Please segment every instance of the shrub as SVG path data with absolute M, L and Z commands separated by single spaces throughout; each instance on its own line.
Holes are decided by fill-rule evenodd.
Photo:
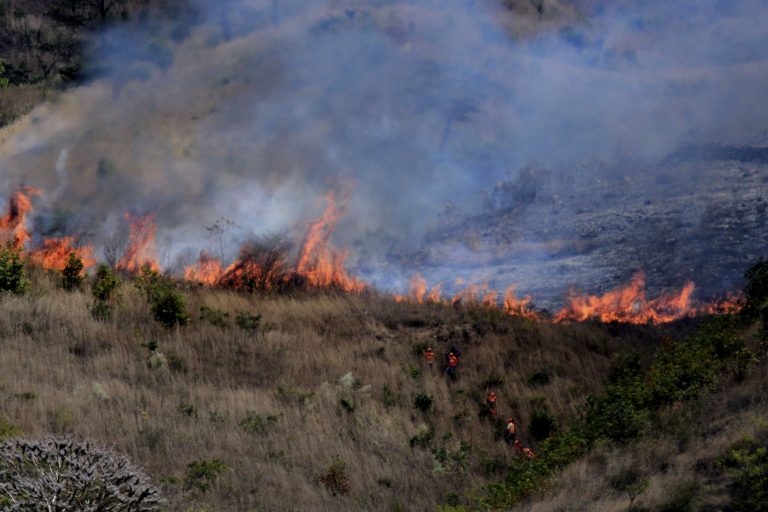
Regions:
M 103 320 L 110 317 L 113 306 L 117 299 L 115 292 L 120 283 L 120 280 L 116 273 L 109 267 L 102 264 L 97 269 L 91 289 L 94 300 L 92 307 L 92 313 L 95 318 Z
M 0 441 L 8 438 L 12 438 L 17 436 L 21 433 L 19 429 L 10 423 L 4 418 L 0 418 Z
M 550 436 L 556 429 L 556 424 L 555 420 L 548 409 L 540 410 L 533 410 L 529 425 L 528 430 L 536 441 L 542 441 Z
M 160 491 L 141 470 L 124 457 L 86 441 L 79 441 L 68 438 L 49 437 L 41 440 L 16 439 L 0 444 L 0 496 L 14 504 L 13 510 L 110 510 L 127 512 L 137 510 L 149 512 L 163 509 L 164 503 Z
M 229 327 L 228 319 L 229 315 L 228 313 L 204 306 L 201 306 L 199 320 L 207 322 L 213 326 L 222 329 L 228 329 Z
M 19 252 L 9 248 L 0 249 L 0 292 L 6 292 L 16 294 L 23 294 L 29 286 L 29 282 L 25 275 L 26 265 Z
M 649 482 L 643 476 L 642 472 L 636 467 L 632 466 L 621 469 L 618 473 L 610 477 L 609 484 L 613 489 L 619 492 L 626 492 L 629 498 L 631 506 L 634 501 L 647 487 Z
M 351 490 L 351 482 L 346 470 L 346 465 L 338 456 L 334 456 L 325 473 L 319 479 L 320 481 L 332 495 L 337 496 L 337 495 L 346 496 L 350 494 Z
M 734 446 L 726 457 L 720 462 L 721 466 L 730 477 L 729 493 L 732 501 L 729 510 L 736 512 L 743 512 L 766 511 L 768 502 L 768 446 L 754 442 L 741 442 Z
M 544 368 L 540 370 L 531 374 L 526 377 L 526 384 L 532 387 L 548 385 L 552 377 L 548 368 Z
M 163 324 L 168 328 L 187 325 L 189 319 L 186 309 L 186 300 L 183 294 L 177 290 L 175 286 L 170 282 L 166 282 L 154 288 L 151 298 L 150 306 L 155 319 Z
M 414 407 L 419 410 L 425 413 L 429 411 L 432 405 L 433 401 L 432 397 L 425 393 L 420 393 L 415 396 L 414 402 Z
M 254 315 L 247 312 L 239 312 L 236 317 L 235 322 L 238 327 L 250 333 L 250 334 L 254 334 L 258 329 L 260 325 L 261 321 L 261 315 L 259 314 Z
M 79 289 L 81 287 L 84 280 L 83 274 L 84 266 L 82 259 L 73 252 L 70 255 L 62 271 L 62 287 L 66 290 L 70 291 Z
M 212 459 L 210 460 L 202 460 L 190 462 L 187 467 L 185 482 L 186 489 L 196 489 L 202 492 L 207 492 L 213 482 L 222 474 L 230 468 L 219 459 Z
M 747 282 L 745 289 L 745 293 L 746 303 L 743 312 L 746 316 L 753 317 L 759 314 L 765 314 L 764 309 L 768 308 L 768 260 L 760 258 L 757 262 L 746 270 L 745 275 Z
M 269 415 L 264 416 L 251 412 L 246 415 L 246 417 L 238 424 L 243 431 L 262 434 L 266 432 L 268 426 L 277 422 L 277 416 Z
M 693 505 L 700 488 L 699 483 L 695 481 L 688 481 L 677 485 L 671 491 L 666 501 L 659 506 L 658 512 L 687 512 L 693 509 Z

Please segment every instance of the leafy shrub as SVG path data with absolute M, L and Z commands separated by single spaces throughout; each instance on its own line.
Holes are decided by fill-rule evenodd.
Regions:
M 259 314 L 254 315 L 247 312 L 239 312 L 236 317 L 235 322 L 238 327 L 252 334 L 256 333 L 260 325 L 261 321 L 261 315 Z
M 193 404 L 183 403 L 179 403 L 177 407 L 177 411 L 181 414 L 191 418 L 196 418 L 198 413 L 196 408 Z
M 434 436 L 434 429 L 423 425 L 414 436 L 410 438 L 409 442 L 410 448 L 417 447 L 428 448 Z
M 634 501 L 647 487 L 649 482 L 643 476 L 642 472 L 635 465 L 621 469 L 620 471 L 609 478 L 609 485 L 615 490 L 619 492 L 626 492 L 629 498 L 631 505 Z
M 481 382 L 480 387 L 482 389 L 494 388 L 498 388 L 502 386 L 505 380 L 499 375 L 495 373 L 490 374 L 485 380 Z
M 19 429 L 10 423 L 4 418 L 0 418 L 0 440 L 2 440 L 18 436 L 21 433 Z
M 736 512 L 755 512 L 768 510 L 768 458 L 768 445 L 748 440 L 734 445 L 728 455 L 721 460 L 720 465 L 731 480 L 729 487 L 729 493 L 732 501 L 729 510 Z
M 29 282 L 25 275 L 26 265 L 19 252 L 9 248 L 2 248 L 0 251 L 0 292 L 6 292 L 16 294 L 21 294 L 25 292 L 29 286 Z
M 341 398 L 339 402 L 343 409 L 348 413 L 354 413 L 356 407 L 354 403 L 351 399 L 343 398 Z
M 536 441 L 542 441 L 550 436 L 556 429 L 556 424 L 555 420 L 548 409 L 540 410 L 533 410 L 529 425 L 528 430 Z
M 204 306 L 200 306 L 200 313 L 199 320 L 207 322 L 213 326 L 221 329 L 225 329 L 229 328 L 228 318 L 229 314 L 228 313 Z
M 266 432 L 268 425 L 277 423 L 277 416 L 271 415 L 267 415 L 263 416 L 252 412 L 249 412 L 243 420 L 240 421 L 239 425 L 241 429 L 247 432 L 258 433 L 262 434 Z
M 62 287 L 66 290 L 70 291 L 80 289 L 84 280 L 83 272 L 84 266 L 82 259 L 73 252 L 70 255 L 62 271 Z
M 688 481 L 680 484 L 672 489 L 666 501 L 658 507 L 658 512 L 687 512 L 693 509 L 694 501 L 699 491 L 699 483 L 695 481 Z
M 91 288 L 92 294 L 94 298 L 94 303 L 91 310 L 94 317 L 102 320 L 110 318 L 113 306 L 117 299 L 115 292 L 121 282 L 116 273 L 108 266 L 102 264 L 97 269 Z
M 164 501 L 159 490 L 139 468 L 131 464 L 127 458 L 97 446 L 88 441 L 79 441 L 68 438 L 49 437 L 41 440 L 16 439 L 0 444 L 0 498 L 4 497 L 14 505 L 12 510 L 109 510 L 126 512 L 139 510 L 149 512 L 163 509 Z
M 155 319 L 163 324 L 169 329 L 178 326 L 183 326 L 187 324 L 189 320 L 189 316 L 186 310 L 186 300 L 183 294 L 177 290 L 174 284 L 170 282 L 165 282 L 154 288 L 151 297 L 150 306 Z
M 382 389 L 383 397 L 382 399 L 385 406 L 389 407 L 393 407 L 399 404 L 400 400 L 397 394 L 393 391 L 389 385 L 384 384 Z
M 351 493 L 351 482 L 346 470 L 346 465 L 338 456 L 334 456 L 332 461 L 323 475 L 319 479 L 320 481 L 332 495 L 337 496 L 337 495 L 346 496 Z
M 552 377 L 548 368 L 544 368 L 540 370 L 531 374 L 526 377 L 526 384 L 532 387 L 548 385 Z
M 419 410 L 423 412 L 428 412 L 432 405 L 433 401 L 432 397 L 425 393 L 420 393 L 415 396 L 414 402 L 414 407 Z
M 768 260 L 760 258 L 757 262 L 746 270 L 745 275 L 747 282 L 744 292 L 745 292 L 746 303 L 742 313 L 750 318 L 760 314 L 765 315 L 765 310 L 768 309 Z
M 163 278 L 157 270 L 153 269 L 150 264 L 146 263 L 141 267 L 139 275 L 134 280 L 133 285 L 144 294 L 148 303 L 152 303 L 153 298 L 157 290 L 163 283 Z
M 212 459 L 210 460 L 202 460 L 190 462 L 187 467 L 185 482 L 186 489 L 196 489 L 202 492 L 207 492 L 211 485 L 218 477 L 230 468 L 219 459 Z

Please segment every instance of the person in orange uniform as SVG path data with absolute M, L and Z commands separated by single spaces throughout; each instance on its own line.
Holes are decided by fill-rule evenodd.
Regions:
M 446 373 L 454 382 L 457 378 L 457 369 L 459 360 L 457 355 L 453 352 L 448 353 L 448 364 L 446 368 Z
M 486 396 L 485 403 L 486 410 L 486 414 L 491 418 L 495 418 L 497 415 L 497 397 L 494 391 L 489 391 Z
M 434 360 L 434 353 L 432 348 L 428 347 L 425 351 L 424 354 L 424 358 L 426 363 L 429 367 L 431 372 L 432 371 Z
M 516 441 L 516 426 L 513 418 L 509 417 L 507 421 L 507 425 L 504 433 L 504 437 L 506 442 L 512 444 Z

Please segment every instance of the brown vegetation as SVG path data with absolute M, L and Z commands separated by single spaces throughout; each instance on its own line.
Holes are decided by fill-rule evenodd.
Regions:
M 71 433 L 114 445 L 164 485 L 178 511 L 193 507 L 214 510 L 302 510 L 429 509 L 479 487 L 493 477 L 493 467 L 517 455 L 496 437 L 494 426 L 478 416 L 487 388 L 499 394 L 499 415 L 515 415 L 526 443 L 534 443 L 525 430 L 534 408 L 548 407 L 559 421 L 566 421 L 586 393 L 598 389 L 608 366 L 610 352 L 629 343 L 635 332 L 630 329 L 616 337 L 603 327 L 584 324 L 563 326 L 510 317 L 480 308 L 454 308 L 438 305 L 398 304 L 376 295 L 256 296 L 195 288 L 188 290 L 188 309 L 195 318 L 185 327 L 170 329 L 155 321 L 141 292 L 125 283 L 110 320 L 100 321 L 92 317 L 90 293 L 59 290 L 55 279 L 37 274 L 27 296 L 0 298 L 0 416 L 27 437 Z M 441 373 L 442 355 L 454 344 L 464 351 L 459 381 L 450 385 Z M 439 355 L 434 373 L 424 366 L 420 353 L 429 344 Z M 256 332 L 240 321 L 243 313 L 263 316 Z M 413 405 L 419 393 L 432 397 L 432 405 L 423 412 Z M 329 488 L 329 474 L 338 480 Z

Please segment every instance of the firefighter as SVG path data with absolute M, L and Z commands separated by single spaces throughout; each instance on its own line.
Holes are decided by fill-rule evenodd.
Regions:
M 432 371 L 434 360 L 434 353 L 432 348 L 428 347 L 425 351 L 424 354 L 424 358 L 426 363 L 430 369 L 430 371 Z
M 507 421 L 507 425 L 504 434 L 505 441 L 508 443 L 513 444 L 517 447 L 519 442 L 516 439 L 516 426 L 513 418 L 509 417 Z
M 489 391 L 486 396 L 485 402 L 486 414 L 492 419 L 497 416 L 497 411 L 496 407 L 497 403 L 497 397 L 494 391 Z
M 455 353 L 451 352 L 448 355 L 448 363 L 445 372 L 450 377 L 452 381 L 456 381 L 457 377 L 457 369 L 459 361 L 458 357 Z
M 525 447 L 521 449 L 523 454 L 527 459 L 531 459 L 535 458 L 535 454 L 530 448 L 526 447 Z

